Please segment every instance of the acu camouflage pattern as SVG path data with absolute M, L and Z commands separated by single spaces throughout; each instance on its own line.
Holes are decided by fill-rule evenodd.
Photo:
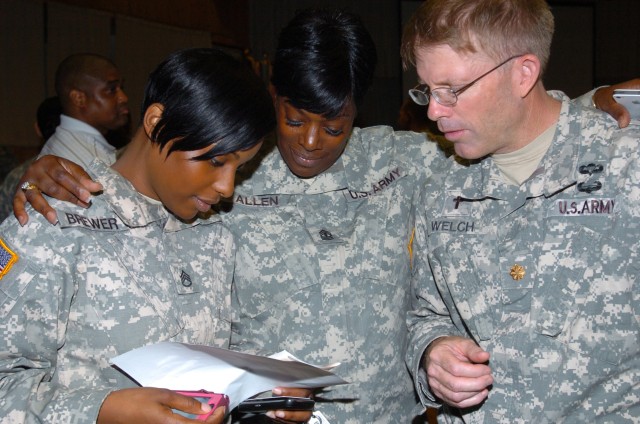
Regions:
M 273 145 L 251 178 L 235 189 L 233 209 L 221 218 L 233 233 L 238 247 L 234 280 L 233 312 L 239 314 L 233 325 L 232 349 L 269 354 L 285 349 L 304 360 L 319 365 L 341 362 L 335 372 L 352 384 L 329 388 L 316 395 L 316 407 L 333 424 L 378 423 L 408 423 L 423 410 L 416 397 L 408 371 L 403 361 L 407 338 L 405 315 L 409 307 L 410 258 L 408 248 L 414 224 L 410 201 L 430 173 L 432 163 L 443 159 L 434 143 L 421 134 L 393 131 L 386 126 L 364 129 L 355 129 L 341 158 L 327 171 L 313 179 L 303 180 L 292 174 Z
M 12 214 L 13 210 L 13 198 L 20 180 L 29 166 L 35 159 L 35 157 L 27 160 L 10 171 L 0 183 L 0 222 L 1 222 Z
M 462 411 L 444 408 L 439 418 L 442 422 L 455 422 L 458 414 L 468 423 L 601 423 L 640 422 L 640 296 L 635 285 L 638 277 L 640 224 L 640 134 L 637 128 L 618 129 L 616 122 L 603 114 L 568 103 L 565 96 L 554 141 L 535 174 L 520 187 L 506 184 L 490 158 L 467 167 L 451 162 L 449 171 L 435 173 L 419 197 L 414 250 L 415 260 L 413 286 L 416 302 L 408 318 L 411 336 L 407 362 L 415 375 L 417 388 L 425 405 L 437 405 L 428 390 L 424 370 L 419 371 L 420 359 L 427 345 L 437 337 L 453 334 L 471 338 L 491 354 L 490 364 L 495 381 L 486 401 L 481 407 Z M 509 275 L 515 264 L 525 267 L 524 279 L 516 280 Z
M 23 228 L 11 217 L 0 226 L 0 236 L 19 256 L 19 260 L 0 281 L 0 418 L 3 423 L 94 423 L 103 399 L 113 390 L 136 386 L 133 382 L 108 364 L 109 359 L 137 347 L 166 340 L 228 347 L 230 328 L 230 296 L 234 248 L 231 235 L 219 222 L 199 220 L 192 224 L 181 223 L 168 213 L 160 203 L 150 201 L 135 191 L 129 182 L 99 162 L 94 162 L 90 170 L 106 189 L 87 210 L 50 199 L 52 206 L 57 210 L 61 225 L 52 226 L 31 209 L 29 223 Z M 67 214 L 90 218 L 106 218 L 106 221 L 86 221 L 76 218 L 80 225 L 63 228 L 68 223 Z

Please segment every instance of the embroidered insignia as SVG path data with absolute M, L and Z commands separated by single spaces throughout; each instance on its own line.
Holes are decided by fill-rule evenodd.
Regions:
M 604 166 L 600 164 L 589 163 L 585 165 L 581 165 L 577 168 L 579 173 L 585 175 L 589 175 L 587 181 L 581 182 L 577 184 L 577 190 L 581 192 L 591 193 L 600 190 L 602 187 L 602 183 L 595 178 L 594 174 L 598 174 L 604 172 Z
M 580 198 L 578 199 L 559 199 L 555 201 L 555 206 L 548 211 L 548 216 L 586 216 L 609 215 L 614 214 L 616 202 L 614 198 Z
M 392 188 L 402 178 L 406 175 L 405 171 L 399 167 L 397 167 L 389 170 L 378 178 L 371 182 L 371 190 L 367 191 L 354 191 L 347 188 L 342 191 L 347 201 L 356 201 L 362 199 L 367 198 L 381 194 L 384 191 Z
M 87 217 L 78 214 L 67 212 L 62 212 L 58 214 L 60 221 L 59 221 L 61 228 L 65 228 L 76 227 L 85 228 L 92 231 L 103 231 L 107 232 L 122 231 L 122 225 L 116 217 Z
M 458 196 L 454 198 L 454 205 L 455 203 L 454 209 L 458 209 L 462 200 L 461 196 Z
M 442 215 L 450 217 L 467 217 L 471 216 L 473 200 L 462 196 L 460 192 L 456 191 L 447 191 L 443 199 Z
M 602 183 L 599 181 L 585 181 L 587 182 L 582 182 L 577 184 L 577 190 L 581 192 L 592 193 L 592 192 L 600 190 L 602 187 Z
M 183 270 L 182 270 L 180 275 L 181 283 L 184 287 L 189 287 L 193 284 L 190 276 Z
M 518 264 L 514 264 L 511 268 L 509 273 L 513 280 L 518 281 L 523 279 L 525 275 L 525 268 Z
M 7 245 L 0 238 L 0 279 L 6 274 L 8 273 L 11 268 L 13 264 L 17 262 L 18 258 L 17 254 L 9 249 Z
M 579 172 L 582 174 L 594 175 L 592 174 L 597 173 L 603 172 L 603 165 L 597 165 L 593 163 L 588 163 L 590 164 L 579 166 Z
M 319 234 L 322 240 L 332 240 L 334 239 L 333 235 L 328 231 L 323 229 L 319 231 Z

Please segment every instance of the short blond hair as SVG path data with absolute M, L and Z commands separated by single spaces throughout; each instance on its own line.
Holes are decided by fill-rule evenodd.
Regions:
M 416 64 L 416 49 L 440 45 L 448 45 L 455 51 L 461 53 L 475 53 L 480 51 L 499 61 L 511 56 L 528 53 L 538 56 L 543 72 L 548 62 L 554 29 L 554 18 L 545 0 L 426 0 L 419 7 L 404 28 L 401 45 L 401 57 L 405 68 Z

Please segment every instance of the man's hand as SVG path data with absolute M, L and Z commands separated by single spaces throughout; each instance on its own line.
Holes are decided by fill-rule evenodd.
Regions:
M 597 108 L 606 112 L 618 121 L 620 128 L 624 128 L 629 125 L 631 118 L 629 112 L 626 108 L 615 101 L 613 97 L 613 91 L 616 89 L 640 89 L 640 77 L 629 81 L 606 87 L 599 88 L 593 95 L 593 103 Z
M 292 424 L 297 423 L 306 423 L 311 417 L 313 411 L 303 411 L 282 410 L 270 411 L 264 414 L 276 422 Z M 272 394 L 275 396 L 284 396 L 303 397 L 312 398 L 312 390 L 299 388 L 289 388 L 277 387 L 272 390 Z
M 460 337 L 443 337 L 432 342 L 424 354 L 423 365 L 426 371 L 429 385 L 434 395 L 449 405 L 461 408 L 471 407 L 480 404 L 488 396 L 489 388 L 493 382 L 490 368 L 487 364 L 490 355 L 469 339 Z
M 170 390 L 155 388 L 133 388 L 115 391 L 109 394 L 104 401 L 100 410 L 96 424 L 123 424 L 127 423 L 148 424 L 194 424 L 202 422 L 195 419 L 190 419 L 173 412 L 172 408 L 192 414 L 204 414 L 210 411 L 210 406 L 202 403 L 191 397 L 182 395 Z M 205 422 L 212 424 L 220 424 L 224 422 L 225 408 L 221 407 L 217 409 Z
M 28 201 L 35 210 L 45 216 L 50 223 L 54 224 L 58 221 L 56 213 L 41 194 L 43 192 L 52 197 L 84 207 L 89 207 L 92 192 L 102 191 L 102 185 L 93 181 L 82 167 L 68 160 L 54 156 L 46 155 L 31 164 L 21 179 L 13 200 L 14 214 L 22 226 L 28 222 L 28 216 L 25 210 L 25 206 Z M 25 181 L 35 185 L 37 189 L 23 190 L 19 188 Z

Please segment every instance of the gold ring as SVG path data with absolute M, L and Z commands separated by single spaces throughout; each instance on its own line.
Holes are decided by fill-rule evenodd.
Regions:
M 28 190 L 32 190 L 33 189 L 38 190 L 38 187 L 34 184 L 30 182 L 27 181 L 23 183 L 22 184 L 20 187 L 24 193 L 25 192 Z

